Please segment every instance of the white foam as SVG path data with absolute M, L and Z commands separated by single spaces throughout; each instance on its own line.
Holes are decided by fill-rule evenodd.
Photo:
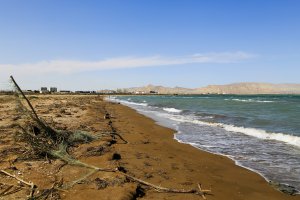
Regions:
M 275 101 L 262 100 L 248 99 L 224 99 L 227 100 L 237 101 L 244 102 L 248 102 L 263 103 L 270 103 Z
M 262 139 L 267 140 L 274 140 L 284 142 L 295 146 L 300 147 L 300 137 L 295 136 L 282 133 L 272 133 L 266 132 L 266 131 L 261 129 L 249 128 L 239 127 L 231 125 L 223 124 L 223 128 L 228 131 L 234 132 L 238 132 L 251 136 Z
M 117 99 L 115 96 L 111 96 L 109 97 L 105 97 L 105 100 L 109 101 L 122 103 L 127 104 L 133 105 L 144 106 L 148 106 L 148 104 L 146 103 L 140 103 L 132 102 L 124 100 Z M 128 99 L 130 99 L 129 97 Z
M 179 113 L 183 111 L 175 108 L 163 108 L 163 110 L 168 112 L 175 113 Z
M 117 101 L 115 96 L 106 96 L 105 95 L 104 100 L 109 101 Z
M 191 123 L 201 125 L 212 126 L 222 128 L 230 132 L 236 132 L 244 134 L 250 136 L 265 140 L 273 140 L 287 143 L 288 144 L 298 147 L 300 147 L 300 137 L 282 133 L 271 133 L 261 129 L 251 128 L 240 127 L 228 124 L 219 123 L 207 122 L 196 119 L 195 118 L 194 116 L 184 115 L 174 115 L 170 113 L 178 113 L 182 111 L 174 108 L 162 108 L 166 111 L 169 112 L 168 116 L 163 116 L 178 122 Z M 123 102 L 129 104 L 147 106 L 147 104 L 130 102 L 120 100 L 116 100 L 116 101 Z M 159 113 L 163 115 L 165 115 L 163 113 Z
M 148 106 L 148 104 L 146 103 L 137 103 L 133 102 L 123 101 L 120 100 L 120 102 L 124 102 L 126 104 L 136 105 L 141 106 Z
M 171 116 L 170 119 L 181 122 L 186 122 L 200 125 L 204 125 L 217 127 L 225 129 L 227 131 L 232 132 L 236 132 L 244 134 L 250 136 L 265 140 L 274 140 L 282 142 L 299 147 L 300 147 L 300 137 L 282 133 L 270 133 L 266 131 L 261 129 L 251 128 L 239 127 L 237 126 L 220 123 L 206 122 L 194 119 L 192 117 L 186 116 Z

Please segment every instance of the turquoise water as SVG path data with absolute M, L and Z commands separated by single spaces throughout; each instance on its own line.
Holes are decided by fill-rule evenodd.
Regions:
M 131 96 L 129 101 L 139 103 L 143 103 L 147 102 L 148 106 L 167 108 L 169 107 L 181 110 L 188 114 L 193 113 L 207 121 L 219 122 L 231 124 L 239 126 L 263 129 L 272 132 L 281 132 L 300 136 L 300 96 L 239 96 L 235 95 L 233 96 L 226 95 L 222 96 Z M 128 100 L 126 96 L 119 99 Z M 207 117 L 212 117 L 211 119 L 207 119 Z
M 269 180 L 291 185 L 300 190 L 300 96 L 294 95 L 199 95 L 190 96 L 120 96 L 112 97 L 111 100 L 118 101 L 137 110 L 141 113 L 152 118 L 161 124 L 177 130 L 175 137 L 178 141 L 190 144 L 197 148 L 208 151 L 213 153 L 225 155 L 236 161 L 237 164 L 257 172 Z

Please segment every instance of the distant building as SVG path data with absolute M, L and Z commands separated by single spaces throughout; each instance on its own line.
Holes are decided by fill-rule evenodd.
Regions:
M 60 93 L 71 93 L 71 91 L 69 90 L 60 90 Z
M 44 93 L 48 93 L 49 92 L 47 87 L 41 87 L 41 91 L 39 92 Z
M 56 93 L 57 91 L 57 87 L 50 87 L 50 92 L 52 93 Z
M 9 90 L 0 90 L 0 94 L 13 94 L 14 92 L 15 91 Z
M 153 94 L 158 94 L 158 92 L 156 91 L 151 91 L 148 93 Z
M 94 92 L 92 91 L 75 91 L 75 93 L 84 94 L 90 94 Z

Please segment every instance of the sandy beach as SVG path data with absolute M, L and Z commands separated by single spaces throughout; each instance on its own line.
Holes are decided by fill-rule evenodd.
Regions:
M 201 184 L 202 188 L 211 190 L 205 197 L 209 199 L 225 200 L 229 199 L 252 200 L 257 199 L 261 200 L 300 199 L 299 195 L 291 196 L 276 190 L 268 184 L 266 180 L 256 173 L 236 165 L 233 161 L 226 157 L 205 152 L 186 144 L 182 144 L 173 139 L 174 135 L 174 130 L 157 125 L 154 121 L 125 106 L 116 103 L 105 101 L 102 96 L 93 95 L 38 95 L 29 97 L 40 118 L 56 130 L 74 131 L 78 130 L 85 131 L 93 135 L 112 131 L 112 129 L 129 143 L 125 143 L 120 137 L 113 138 L 109 134 L 88 143 L 76 144 L 68 149 L 68 153 L 74 158 L 84 163 L 101 168 L 120 169 L 116 172 L 109 172 L 99 171 L 87 177 L 81 178 L 91 171 L 87 168 L 74 165 L 50 156 L 35 156 L 30 153 L 28 145 L 16 137 L 20 133 L 19 124 L 23 125 L 28 121 L 27 117 L 16 110 L 16 102 L 13 96 L 1 95 L 0 100 L 0 169 L 26 181 L 30 181 L 37 186 L 33 195 L 42 199 L 123 199 L 202 199 L 200 195 L 158 192 L 151 188 L 129 178 L 125 174 L 161 187 L 190 190 L 198 188 L 197 184 Z M 0 172 L 0 199 L 27 199 L 32 190 L 6 174 Z M 109 117 L 105 118 L 106 113 Z

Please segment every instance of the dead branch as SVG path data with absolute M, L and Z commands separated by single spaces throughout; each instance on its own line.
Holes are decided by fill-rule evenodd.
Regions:
M 124 139 L 121 135 L 116 132 L 112 132 L 111 135 L 114 135 L 112 136 L 116 135 L 123 141 L 124 141 L 125 144 L 129 143 L 128 142 L 128 141 Z
M 13 194 L 18 192 L 22 190 L 24 188 L 20 187 L 12 187 L 13 189 L 9 191 L 8 191 L 1 195 L 0 193 L 0 196 L 5 196 Z
M 107 132 L 101 133 L 99 134 L 105 135 L 109 135 L 114 139 L 116 139 L 116 135 L 117 136 L 125 143 L 123 144 L 127 144 L 130 143 L 119 134 L 115 131 L 111 131 L 113 132 Z
M 30 186 L 30 187 L 35 184 L 31 183 L 33 182 L 28 182 L 10 173 L 3 170 L 0 170 L 0 172 L 1 172 L 7 175 L 8 176 L 12 177 L 21 182 L 25 184 L 26 185 Z
M 71 157 L 70 156 L 62 155 L 55 151 L 50 151 L 49 154 L 66 162 L 71 165 L 75 165 L 88 168 L 91 169 L 93 169 L 97 171 L 114 172 L 116 171 L 116 169 L 106 168 L 100 168 L 93 165 L 90 165 L 86 163 L 82 162 Z
M 0 193 L 0 196 L 2 196 L 6 195 L 6 191 L 7 193 L 11 188 L 15 187 L 13 185 L 9 185 L 7 188 Z
M 69 189 L 73 187 L 74 185 L 83 181 L 89 177 L 93 175 L 99 171 L 97 170 L 93 170 L 91 171 L 82 177 L 74 181 L 68 185 L 63 188 L 65 189 Z
M 14 84 L 19 92 L 20 92 L 23 97 L 26 101 L 29 106 L 34 114 L 35 117 L 38 121 L 39 119 L 39 118 L 31 103 L 30 102 L 27 97 L 26 97 L 21 89 L 14 79 L 13 76 L 10 76 L 11 79 Z
M 47 134 L 52 138 L 57 139 L 56 136 L 56 131 L 52 129 L 52 128 L 48 126 L 44 123 L 43 122 L 39 117 L 36 112 L 28 98 L 25 95 L 19 86 L 14 79 L 13 76 L 10 76 L 11 79 L 17 90 L 22 96 L 25 99 L 33 114 L 33 117 L 31 114 L 30 117 L 35 121 L 45 130 L 46 130 Z
M 198 190 L 194 189 L 187 190 L 183 189 L 177 189 L 167 188 L 159 186 L 153 184 L 137 178 L 133 176 L 127 174 L 123 172 L 119 172 L 122 174 L 126 177 L 130 179 L 143 185 L 149 186 L 151 188 L 159 192 L 172 193 L 190 193 L 194 194 L 199 195 L 204 199 L 206 199 L 205 195 L 209 195 L 211 191 L 212 190 L 202 190 L 200 184 L 198 184 Z
M 37 186 L 31 182 L 28 182 L 18 177 L 17 176 L 3 170 L 0 170 L 0 172 L 4 173 L 4 174 L 13 178 L 17 180 L 30 187 L 31 188 L 30 197 L 31 198 L 32 198 L 36 188 L 37 188 Z

